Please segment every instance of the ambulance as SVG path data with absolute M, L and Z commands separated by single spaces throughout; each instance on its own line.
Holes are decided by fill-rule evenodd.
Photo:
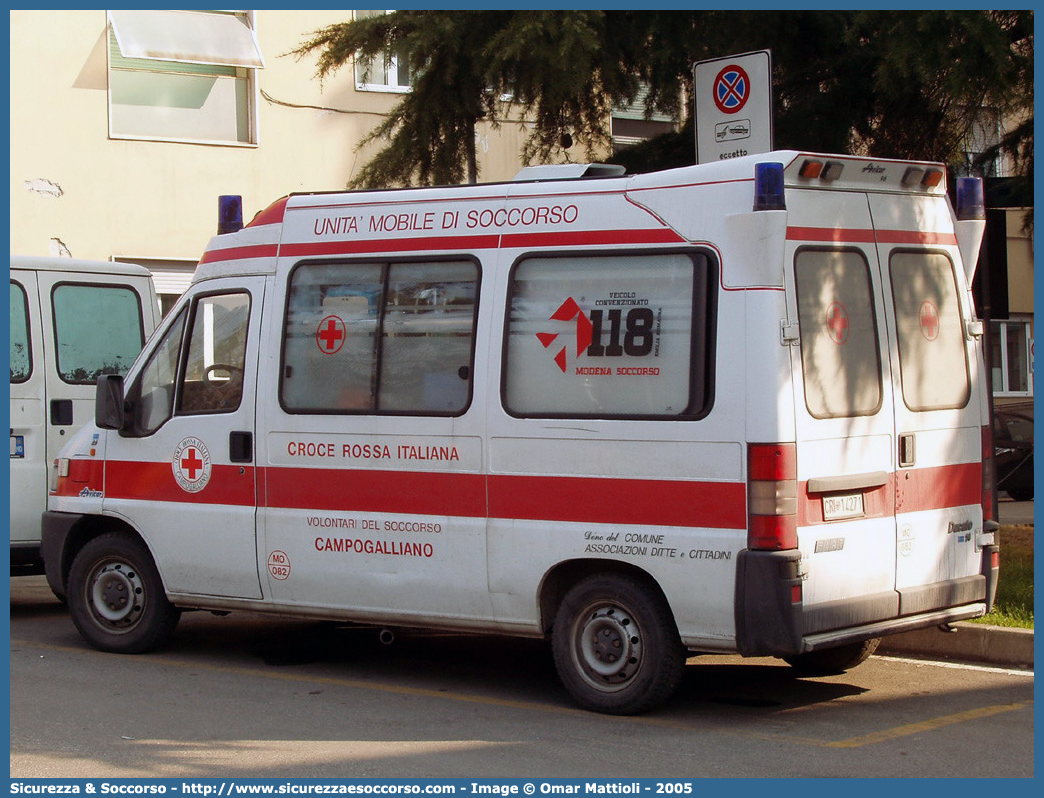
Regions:
M 93 417 L 97 375 L 126 372 L 158 322 L 159 308 L 150 271 L 135 264 L 48 257 L 10 256 L 10 505 L 10 563 L 12 576 L 42 574 L 41 545 L 41 517 L 47 501 L 50 465 L 76 430 Z
M 672 697 L 692 652 L 780 657 L 803 673 L 839 672 L 866 659 L 885 635 L 981 616 L 992 606 L 998 571 L 982 336 L 969 287 L 984 229 L 981 181 L 961 181 L 951 206 L 944 168 L 938 164 L 783 151 L 631 177 L 604 165 L 533 166 L 505 184 L 291 195 L 209 242 L 190 287 L 127 375 L 100 378 L 95 421 L 72 440 L 56 463 L 43 536 L 47 578 L 67 595 L 74 623 L 89 644 L 109 652 L 139 653 L 165 642 L 183 610 L 258 611 L 386 628 L 423 628 L 547 638 L 564 688 L 585 709 L 622 714 L 645 712 Z

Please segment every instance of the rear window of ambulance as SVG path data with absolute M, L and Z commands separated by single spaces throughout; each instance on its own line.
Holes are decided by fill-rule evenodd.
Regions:
M 896 320 L 902 391 L 905 404 L 914 412 L 965 407 L 970 397 L 970 381 L 963 320 L 958 298 L 956 278 L 952 261 L 942 253 L 897 251 L 891 255 L 889 269 Z
M 796 286 L 805 400 L 809 413 L 816 418 L 834 418 L 873 415 L 880 409 L 882 401 L 880 343 L 876 322 L 869 267 L 862 253 L 854 250 L 831 250 L 807 249 L 798 252 L 795 261 Z

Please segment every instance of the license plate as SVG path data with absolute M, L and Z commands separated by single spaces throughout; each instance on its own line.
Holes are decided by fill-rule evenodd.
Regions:
M 827 496 L 823 496 L 823 511 L 824 519 L 828 521 L 849 518 L 862 517 L 865 513 L 863 496 L 862 492 L 850 494 Z

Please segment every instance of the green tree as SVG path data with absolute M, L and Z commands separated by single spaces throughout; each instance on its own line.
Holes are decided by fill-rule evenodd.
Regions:
M 536 121 L 527 155 L 545 160 L 562 152 L 565 134 L 589 155 L 608 143 L 605 120 L 613 98 L 638 91 L 633 62 L 619 48 L 606 46 L 617 37 L 606 29 L 604 11 L 397 11 L 389 14 L 359 19 L 322 28 L 293 52 L 299 57 L 318 52 L 318 75 L 322 81 L 356 58 L 379 58 L 392 51 L 405 55 L 414 78 L 412 89 L 359 146 L 381 139 L 388 142 L 351 183 L 358 186 L 475 182 L 478 176 L 474 129 L 481 119 L 497 127 L 509 113 L 523 112 Z
M 403 11 L 336 25 L 318 31 L 295 51 L 299 57 L 318 52 L 318 75 L 324 80 L 358 55 L 377 58 L 389 51 L 408 53 L 414 88 L 364 141 L 386 140 L 386 144 L 353 181 L 357 187 L 476 181 L 475 127 L 481 119 L 496 127 L 511 114 L 523 114 L 533 125 L 523 156 L 526 161 L 591 160 L 611 149 L 607 120 L 615 103 L 632 102 L 643 89 L 650 109 L 672 113 L 681 123 L 680 131 L 623 152 L 615 160 L 635 172 L 693 162 L 694 136 L 690 111 L 693 63 L 706 58 L 766 48 L 773 54 L 776 146 L 783 148 L 869 153 L 877 157 L 924 158 L 958 165 L 964 142 L 986 107 L 1003 119 L 1020 123 L 1004 151 L 1023 155 L 1021 169 L 1032 173 L 1033 17 L 1029 11 L 586 11 Z

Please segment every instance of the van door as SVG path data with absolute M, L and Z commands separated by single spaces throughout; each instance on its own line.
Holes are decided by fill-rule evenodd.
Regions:
M 877 233 L 877 248 L 884 278 L 885 313 L 892 340 L 890 354 L 896 418 L 897 458 L 895 508 L 898 530 L 896 589 L 900 596 L 900 615 L 904 615 L 983 600 L 985 587 L 975 537 L 982 528 L 982 439 L 977 340 L 967 334 L 965 320 L 974 317 L 960 267 L 950 214 L 943 197 L 871 197 L 870 205 Z
M 356 614 L 452 619 L 489 619 L 491 612 L 486 573 L 486 486 L 481 445 L 485 404 L 474 392 L 476 368 L 485 375 L 489 335 L 478 335 L 481 263 L 471 256 L 442 256 L 346 258 L 297 262 L 288 270 L 285 301 L 274 303 L 285 316 L 269 322 L 266 390 L 272 397 L 260 409 L 259 461 L 264 464 L 262 569 L 267 570 L 266 597 L 277 603 L 333 607 Z
M 795 397 L 798 486 L 798 537 L 803 569 L 804 633 L 809 634 L 895 617 L 899 609 L 895 588 L 896 528 L 894 516 L 895 420 L 888 331 L 880 268 L 865 194 L 832 191 L 798 193 L 789 204 L 788 255 L 788 303 L 790 319 L 798 321 L 800 344 L 791 348 Z
M 13 566 L 21 564 L 18 548 L 32 545 L 39 546 L 40 518 L 45 506 L 48 455 L 44 405 L 46 364 L 43 349 L 36 272 L 11 270 L 10 286 L 10 536 Z M 39 552 L 25 553 L 32 560 L 37 559 Z
M 152 332 L 154 308 L 145 306 L 141 278 L 119 275 L 42 269 L 37 271 L 12 269 L 11 296 L 12 344 L 12 532 L 17 528 L 18 538 L 39 543 L 40 519 L 46 497 L 47 469 L 73 432 L 93 418 L 96 378 L 102 374 L 125 374 L 144 345 L 146 331 Z M 147 331 L 142 317 L 149 319 Z
M 255 550 L 255 473 L 253 448 L 260 319 L 265 286 L 263 277 L 209 281 L 174 309 L 145 362 L 125 391 L 132 411 L 125 430 L 107 435 L 104 510 L 127 518 L 142 534 L 152 550 L 168 593 L 261 598 Z

